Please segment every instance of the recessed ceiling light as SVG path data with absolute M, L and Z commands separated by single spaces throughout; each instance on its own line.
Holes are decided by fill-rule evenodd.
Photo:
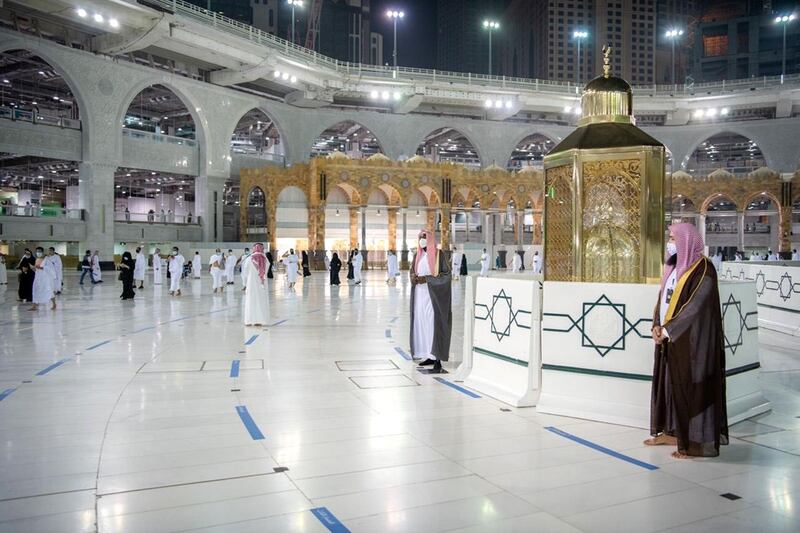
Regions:
M 78 8 L 76 11 L 77 15 L 81 18 L 85 18 L 87 15 L 87 14 L 86 10 L 82 8 Z
M 100 14 L 99 13 L 95 13 L 93 16 L 94 21 L 100 23 L 101 23 L 104 21 L 104 17 Z

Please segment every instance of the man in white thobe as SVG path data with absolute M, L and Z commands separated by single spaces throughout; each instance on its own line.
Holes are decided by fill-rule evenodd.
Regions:
M 237 263 L 237 258 L 231 249 L 229 249 L 227 256 L 225 260 L 225 272 L 226 282 L 229 286 L 235 284 L 235 267 Z
M 757 252 L 753 251 L 754 252 L 751 252 L 749 259 L 751 261 L 757 261 L 761 260 L 761 258 L 759 254 Z
M 791 259 L 793 261 L 800 261 L 800 251 L 799 253 L 797 249 L 794 249 L 792 254 Z
M 181 281 L 185 259 L 180 253 L 178 248 L 175 246 L 172 250 L 169 264 L 170 282 L 170 295 L 181 296 Z
M 163 261 L 160 254 L 161 253 L 159 248 L 156 248 L 152 256 L 153 272 L 153 285 L 161 285 L 163 277 Z
M 489 262 L 489 257 L 487 253 L 485 248 L 484 248 L 480 258 L 481 267 L 480 276 L 485 278 L 488 274 Z
M 223 292 L 224 288 L 223 280 L 222 279 L 224 270 L 223 269 L 223 257 L 219 248 L 214 253 L 209 260 L 210 272 L 212 279 L 212 284 L 213 292 Z
M 99 251 L 95 249 L 92 259 L 92 276 L 95 283 L 102 283 L 102 275 L 99 256 Z
M 200 279 L 202 271 L 202 260 L 198 250 L 196 251 L 192 261 L 192 274 L 194 279 Z
M 540 274 L 542 271 L 542 264 L 541 257 L 538 251 L 535 251 L 532 261 L 533 274 Z
M 778 254 L 773 252 L 770 250 L 769 252 L 768 250 L 768 255 L 767 260 L 770 261 L 779 261 L 780 258 L 779 258 Z
M 394 284 L 396 283 L 396 279 L 399 273 L 397 256 L 395 250 L 389 250 L 387 257 L 387 283 Z
M 54 292 L 57 296 L 61 294 L 63 285 L 63 264 L 60 255 L 56 253 L 54 248 L 50 247 L 48 250 L 48 254 L 45 261 L 51 265 L 50 271 L 54 279 Z
M 355 254 L 353 260 L 353 270 L 355 285 L 361 284 L 362 279 L 361 272 L 363 264 L 363 256 L 359 250 L 355 250 Z
M 133 275 L 134 283 L 135 287 L 137 280 L 139 283 L 139 289 L 143 289 L 143 283 L 145 278 L 147 263 L 145 256 L 141 251 L 141 247 L 137 247 L 136 250 L 135 263 Z
M 718 251 L 715 255 L 711 257 L 711 261 L 718 273 L 720 271 L 722 260 L 722 255 L 720 251 Z
M 290 249 L 289 253 L 283 260 L 286 269 L 286 273 L 288 282 L 288 286 L 291 290 L 295 286 L 298 275 L 298 265 L 299 263 L 298 258 L 293 249 Z
M 245 326 L 253 326 L 266 325 L 269 320 L 269 306 L 266 281 L 266 272 L 268 265 L 263 245 L 259 243 L 254 246 L 254 254 L 249 254 L 242 263 L 242 268 L 246 281 L 246 291 L 244 299 L 244 320 Z
M 251 254 L 250 249 L 246 247 L 243 254 L 239 259 L 237 263 L 239 267 L 240 271 L 240 275 L 242 282 L 242 291 L 246 291 L 247 277 L 244 268 L 245 263 Z
M 519 273 L 521 270 L 522 264 L 522 260 L 521 256 L 517 251 L 513 252 L 512 265 L 512 273 Z
M 454 246 L 452 251 L 451 264 L 452 280 L 455 281 L 459 279 L 460 267 L 460 262 L 461 254 L 458 254 L 457 247 Z

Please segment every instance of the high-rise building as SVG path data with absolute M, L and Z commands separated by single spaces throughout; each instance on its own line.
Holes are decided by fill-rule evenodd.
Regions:
M 656 66 L 655 83 L 662 84 L 685 83 L 690 75 L 692 51 L 701 9 L 701 0 L 658 0 L 657 5 Z M 677 31 L 677 35 L 667 36 L 668 31 Z M 675 68 L 675 76 L 673 81 L 672 72 L 673 60 Z
M 443 70 L 478 73 L 487 73 L 489 60 L 489 32 L 482 26 L 483 21 L 490 19 L 500 21 L 504 3 L 500 0 L 437 0 L 437 68 Z M 493 57 L 493 71 L 496 73 L 500 71 L 499 59 L 502 42 L 506 40 L 505 27 L 501 22 L 501 28 L 492 31 Z
M 250 2 L 252 16 L 251 25 L 263 31 L 273 34 L 278 34 L 278 10 L 279 0 L 249 0 Z
M 602 47 L 607 44 L 612 46 L 612 71 L 635 84 L 652 84 L 655 78 L 655 38 L 657 30 L 657 0 L 513 0 L 506 11 L 504 22 L 509 30 L 503 49 L 503 65 L 505 74 L 584 83 L 601 72 L 603 61 Z M 586 32 L 586 37 L 580 40 L 580 58 L 578 54 L 579 41 L 574 35 L 576 31 Z
M 791 14 L 791 4 L 787 11 L 773 11 L 773 2 L 758 2 L 744 3 L 732 2 L 706 9 L 700 20 L 694 45 L 692 74 L 696 82 L 704 82 L 730 79 L 780 75 L 783 67 L 784 48 L 783 43 L 784 24 L 775 22 L 776 15 Z M 786 74 L 800 73 L 800 19 L 788 23 L 786 34 L 785 61 Z M 796 18 L 800 13 L 795 13 Z

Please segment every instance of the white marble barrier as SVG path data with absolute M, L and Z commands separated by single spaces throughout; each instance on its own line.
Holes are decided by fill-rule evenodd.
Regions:
M 719 274 L 721 279 L 727 280 L 750 281 L 754 283 L 758 306 L 759 326 L 794 336 L 800 336 L 800 266 L 795 262 L 777 262 L 773 264 L 762 262 L 748 262 L 723 262 Z
M 477 391 L 516 407 L 532 406 L 536 404 L 540 381 L 540 352 L 541 282 L 530 276 L 526 279 L 519 277 L 496 276 L 478 278 L 471 312 L 473 316 L 472 339 L 468 374 L 464 380 L 465 385 Z M 464 305 L 469 306 L 469 300 Z
M 648 428 L 654 345 L 651 336 L 652 316 L 659 289 L 658 285 L 594 283 L 545 282 L 542 322 L 542 385 L 537 411 L 639 427 Z M 769 404 L 761 394 L 758 382 L 758 332 L 755 288 L 752 283 L 720 282 L 720 293 L 725 331 L 728 415 L 730 424 L 769 410 Z

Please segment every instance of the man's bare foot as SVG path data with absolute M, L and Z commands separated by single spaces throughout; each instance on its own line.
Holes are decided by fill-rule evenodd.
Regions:
M 676 445 L 677 441 L 676 437 L 672 436 L 663 433 L 655 437 L 645 440 L 643 443 L 648 446 L 674 445 Z
M 34 305 L 27 310 L 32 311 L 37 311 L 38 309 L 39 308 L 35 305 Z
M 685 454 L 678 450 L 679 451 L 676 451 L 671 454 L 673 458 L 680 459 L 688 459 L 692 457 L 686 454 Z

